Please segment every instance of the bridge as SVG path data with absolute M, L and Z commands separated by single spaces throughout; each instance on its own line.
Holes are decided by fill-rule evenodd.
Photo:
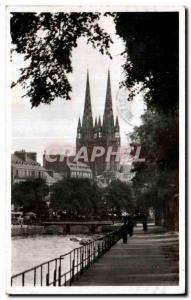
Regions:
M 102 232 L 104 227 L 110 226 L 112 230 L 112 225 L 113 225 L 112 221 L 53 221 L 51 222 L 42 222 L 42 225 L 45 227 L 53 227 L 57 226 L 58 227 L 62 227 L 62 232 L 65 234 L 76 233 L 75 230 L 80 231 L 82 231 L 82 233 L 93 233 L 91 234 Z

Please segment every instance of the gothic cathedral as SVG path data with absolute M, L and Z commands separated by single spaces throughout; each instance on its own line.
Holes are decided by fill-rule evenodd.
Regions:
M 117 117 L 114 125 L 114 118 L 112 104 L 111 86 L 110 79 L 110 73 L 108 70 L 107 88 L 106 92 L 105 107 L 104 111 L 103 120 L 95 118 L 95 123 L 93 120 L 91 104 L 90 86 L 89 79 L 89 75 L 87 72 L 87 77 L 84 109 L 82 123 L 79 118 L 77 130 L 76 145 L 76 152 L 78 152 L 84 145 L 87 149 L 88 157 L 89 161 L 89 165 L 92 170 L 94 177 L 105 177 L 114 178 L 116 173 L 119 169 L 119 160 L 117 156 L 118 150 L 120 146 L 120 130 L 118 121 L 118 117 Z M 90 157 L 92 157 L 92 152 L 95 151 L 96 146 L 97 155 L 94 161 L 91 161 Z M 99 151 L 103 153 L 98 154 Z

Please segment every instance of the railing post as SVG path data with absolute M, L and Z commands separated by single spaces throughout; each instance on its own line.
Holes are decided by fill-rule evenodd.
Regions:
M 55 261 L 55 268 L 53 278 L 53 286 L 56 286 L 57 276 L 57 258 Z
M 88 249 L 88 263 L 87 268 L 91 267 L 90 266 L 90 249 Z
M 88 257 L 88 248 L 87 250 L 88 246 L 86 243 L 85 247 L 84 258 L 84 267 L 85 271 L 87 268 L 88 260 L 87 255 Z
M 49 286 L 49 273 L 47 273 L 46 276 L 46 286 Z
M 79 263 L 79 250 L 77 247 L 77 272 L 76 275 L 78 280 L 79 276 L 79 270 L 78 272 L 79 269 L 79 265 L 78 267 Z
M 66 287 L 66 281 L 67 277 L 66 279 L 66 273 L 64 276 L 64 284 Z
M 43 284 L 43 273 L 42 275 L 43 271 L 42 266 L 41 264 L 40 271 L 40 277 L 41 287 Z
M 94 242 L 92 242 L 91 244 L 91 248 L 90 261 L 91 266 L 94 262 Z
M 24 286 L 25 282 L 25 273 L 22 273 L 22 286 Z
M 81 275 L 83 273 L 83 269 L 84 261 L 84 256 L 82 251 L 81 258 Z
M 96 256 L 96 249 L 94 244 L 93 251 L 93 261 L 95 264 Z
M 75 261 L 73 258 L 72 265 L 72 271 L 70 281 L 70 286 L 71 284 L 72 283 L 74 282 L 74 269 L 75 265 Z
M 58 272 L 58 286 L 61 286 L 61 265 L 59 265 Z
M 101 253 L 100 248 L 100 242 L 98 245 L 98 258 L 102 257 L 101 256 L 101 254 L 100 251 Z
M 62 268 L 61 263 L 62 265 L 62 260 L 64 259 L 62 255 L 57 259 L 59 260 L 58 275 L 58 286 L 61 286 L 62 284 Z
M 36 267 L 34 270 L 34 287 L 36 284 Z

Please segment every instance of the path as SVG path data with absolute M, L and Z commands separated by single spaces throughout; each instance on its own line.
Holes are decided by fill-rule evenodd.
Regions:
M 175 233 L 166 233 L 161 230 L 161 228 L 153 226 L 149 226 L 146 233 L 142 231 L 142 227 L 139 226 L 135 228 L 133 237 L 129 238 L 127 244 L 123 244 L 121 240 L 114 246 L 88 270 L 81 276 L 79 280 L 74 283 L 75 286 L 89 286 L 134 285 L 178 285 L 178 235 Z

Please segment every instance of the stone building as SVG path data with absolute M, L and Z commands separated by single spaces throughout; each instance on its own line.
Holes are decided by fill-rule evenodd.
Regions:
M 118 120 L 117 116 L 114 124 L 114 118 L 112 104 L 112 99 L 110 77 L 110 73 L 108 70 L 107 88 L 106 92 L 105 107 L 102 122 L 100 117 L 95 119 L 95 123 L 93 120 L 91 104 L 90 86 L 89 79 L 89 75 L 87 72 L 87 77 L 85 97 L 84 112 L 83 111 L 82 123 L 79 117 L 77 130 L 76 143 L 76 152 L 78 153 L 83 147 L 87 147 L 88 161 L 89 165 L 92 170 L 94 176 L 115 177 L 115 173 L 119 170 L 119 159 L 117 162 L 117 154 L 112 154 L 117 152 L 120 146 L 120 129 Z M 91 161 L 93 150 L 94 152 L 96 146 L 100 147 L 104 149 L 104 153 L 101 157 L 96 157 L 94 161 Z M 107 162 L 105 158 L 109 158 Z M 107 156 L 109 154 L 108 151 L 109 151 L 111 155 Z
M 47 185 L 50 186 L 52 185 L 63 178 L 63 177 L 60 173 L 50 170 L 46 169 L 37 162 L 37 153 L 35 152 L 27 152 L 24 150 L 20 150 L 22 151 L 15 151 L 11 156 L 11 174 L 12 184 L 28 180 L 29 179 L 41 178 L 45 179 Z
M 27 152 L 24 150 L 20 150 L 22 151 L 15 151 L 11 156 L 11 175 L 12 183 L 15 183 L 24 181 L 28 179 L 35 178 L 45 178 L 45 174 L 46 170 L 37 162 L 37 154 L 34 152 Z
M 48 155 L 44 153 L 43 158 L 43 166 L 51 176 L 51 174 L 49 173 L 53 172 L 60 175 L 64 178 L 87 178 L 92 179 L 93 175 L 92 176 L 92 171 L 88 165 L 84 163 L 80 162 L 75 162 L 73 161 L 75 157 L 73 156 L 67 157 L 63 157 L 59 154 L 55 155 L 51 155 L 51 159 L 50 160 Z
M 78 162 L 79 163 L 68 163 L 66 167 L 66 172 L 67 172 L 66 176 L 69 178 L 87 178 L 91 179 L 93 178 L 92 171 L 87 164 L 82 163 Z

